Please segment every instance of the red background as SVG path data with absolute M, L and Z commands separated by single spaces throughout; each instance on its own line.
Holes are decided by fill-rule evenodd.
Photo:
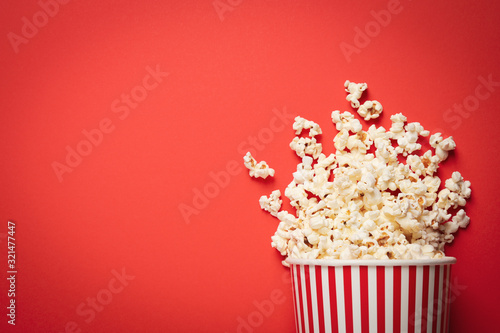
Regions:
M 386 110 L 378 124 L 388 127 L 390 115 L 399 112 L 430 130 L 454 136 L 458 149 L 440 169 L 440 175 L 447 178 L 455 169 L 472 182 L 472 197 L 466 209 L 472 221 L 466 230 L 461 230 L 446 253 L 459 259 L 452 271 L 459 287 L 452 309 L 451 332 L 490 332 L 496 328 L 498 255 L 496 221 L 499 211 L 495 189 L 498 185 L 498 123 L 499 87 L 494 85 L 488 97 L 461 114 L 447 110 L 465 101 L 473 103 L 480 76 L 500 82 L 499 3 L 484 1 L 402 1 L 383 27 L 375 21 L 372 11 L 388 10 L 392 1 L 220 1 L 228 6 L 219 14 L 211 1 L 73 1 L 61 5 L 35 35 L 15 47 L 9 39 L 9 32 L 22 37 L 23 17 L 44 21 L 39 2 L 32 0 L 19 2 L 3 1 L 0 6 L 0 74 L 2 85 L 0 92 L 0 183 L 1 309 L 0 331 L 35 332 L 64 332 L 68 322 L 84 332 L 236 332 L 243 324 L 254 323 L 253 332 L 292 332 L 294 328 L 291 287 L 279 254 L 269 244 L 278 222 L 258 207 L 259 196 L 286 187 L 299 160 L 287 146 L 294 136 L 290 122 L 267 136 L 275 109 L 317 121 L 323 129 L 322 141 L 326 151 L 332 153 L 335 130 L 330 119 L 331 110 L 351 110 L 342 87 L 345 80 L 368 82 L 368 98 L 380 100 Z M 94 129 L 106 118 L 114 127 L 81 163 L 58 180 L 52 162 L 65 163 L 67 145 L 75 149 L 85 138 L 81 131 Z M 7 220 L 16 221 L 17 264 L 16 327 L 6 324 Z M 142 83 L 148 67 L 169 73 L 122 121 L 112 108 L 112 103 Z M 115 271 L 122 272 L 135 277 L 89 322 L 76 309 L 90 297 L 104 296 Z M 257 137 L 256 159 L 267 161 L 277 172 L 271 181 L 252 180 L 243 168 L 241 150 L 249 148 L 253 137 Z M 373 29 L 364 41 L 356 39 L 356 29 Z M 340 47 L 342 42 L 358 48 L 347 58 Z M 220 174 L 235 161 L 240 165 L 226 178 Z M 189 206 L 194 214 L 184 218 L 179 209 Z M 205 189 L 211 194 L 205 201 L 194 194 Z M 266 304 L 265 316 L 256 314 L 259 305 Z M 214 187 L 213 174 L 219 174 L 220 185 Z

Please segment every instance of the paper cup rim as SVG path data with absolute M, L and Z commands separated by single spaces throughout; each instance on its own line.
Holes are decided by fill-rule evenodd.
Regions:
M 295 265 L 327 266 L 431 266 L 451 264 L 455 264 L 457 260 L 455 257 L 450 257 L 446 256 L 446 257 L 434 259 L 411 259 L 407 260 L 397 259 L 368 259 L 370 260 L 356 259 L 345 260 L 339 259 L 306 259 L 288 258 L 285 260 L 288 264 Z

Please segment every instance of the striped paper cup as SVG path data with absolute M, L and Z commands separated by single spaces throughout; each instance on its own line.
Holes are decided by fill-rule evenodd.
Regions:
M 439 259 L 413 260 L 331 260 L 287 259 L 291 270 L 296 326 L 296 331 L 301 333 L 310 332 L 339 332 L 354 333 L 377 332 L 444 333 L 448 332 L 451 265 L 457 261 L 451 256 Z

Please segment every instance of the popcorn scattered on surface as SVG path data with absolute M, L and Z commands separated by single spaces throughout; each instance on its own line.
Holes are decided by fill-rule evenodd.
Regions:
M 346 88 L 345 91 L 349 93 L 346 98 L 347 101 L 351 102 L 351 106 L 354 108 L 359 108 L 360 104 L 359 99 L 361 98 L 362 94 L 368 87 L 366 83 L 357 83 L 351 82 L 347 79 L 344 84 L 345 88 Z
M 280 220 L 276 233 L 271 237 L 273 246 L 283 255 L 295 258 L 324 259 L 416 259 L 439 258 L 444 256 L 444 245 L 453 241 L 455 232 L 469 224 L 470 220 L 462 208 L 452 215 L 460 207 L 464 207 L 471 194 L 470 182 L 465 180 L 459 172 L 455 172 L 444 182 L 444 188 L 440 190 L 441 179 L 435 175 L 439 165 L 456 146 L 452 137 L 445 138 L 439 133 L 431 135 L 429 141 L 434 151 L 429 150 L 419 155 L 415 154 L 423 147 L 416 141 L 431 134 L 417 122 L 407 123 L 407 118 L 400 113 L 391 116 L 392 125 L 389 130 L 371 125 L 367 131 L 363 130 L 360 122 L 349 112 L 332 111 L 332 120 L 339 132 L 334 139 L 335 153 L 328 156 L 322 153 L 322 147 L 313 136 L 322 133 L 318 124 L 300 117 L 295 118 L 293 128 L 299 136 L 304 129 L 310 129 L 309 137 L 295 137 L 290 146 L 302 159 L 284 193 L 295 210 L 295 215 L 282 209 L 281 191 L 275 189 L 269 197 L 262 196 L 259 201 L 262 208 Z M 346 81 L 346 86 L 352 106 L 359 105 L 358 99 L 366 88 L 366 84 L 357 84 Z M 248 152 L 244 164 L 256 165 Z M 366 111 L 365 120 L 374 118 L 372 111 Z
M 260 177 L 265 179 L 269 176 L 273 177 L 275 173 L 275 170 L 269 167 L 265 161 L 262 161 L 258 163 L 256 161 L 252 156 L 250 152 L 247 152 L 243 159 L 244 159 L 244 164 L 249 170 L 249 175 L 256 178 Z

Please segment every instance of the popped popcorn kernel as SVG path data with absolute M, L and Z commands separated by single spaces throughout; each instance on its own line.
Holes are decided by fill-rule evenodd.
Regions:
M 354 115 L 346 111 L 344 113 L 340 113 L 340 111 L 336 110 L 338 111 L 333 111 L 331 116 L 332 120 L 336 125 L 336 128 L 339 132 L 343 129 L 355 133 L 359 132 L 362 128 L 362 126 L 360 122 L 354 116 Z
M 310 155 L 317 158 L 322 151 L 322 147 L 321 143 L 317 143 L 316 138 L 303 138 L 295 137 L 290 144 L 290 148 L 296 152 L 299 157 L 303 157 L 306 155 Z
M 250 152 L 246 152 L 248 153 L 244 156 L 244 164 L 249 170 L 249 175 L 256 178 L 260 177 L 265 179 L 269 176 L 273 177 L 275 173 L 275 170 L 269 167 L 265 161 L 262 161 L 258 163 L 257 162 L 252 156 Z
M 456 145 L 452 137 L 451 136 L 445 139 L 442 138 L 441 133 L 435 133 L 437 134 L 433 134 L 430 138 L 430 143 L 433 148 L 435 148 L 435 152 L 440 161 L 443 161 L 447 159 L 449 151 L 451 151 L 455 149 Z
M 364 118 L 365 121 L 378 118 L 382 112 L 383 111 L 383 107 L 381 103 L 375 100 L 371 101 L 367 101 L 365 102 L 361 105 L 360 106 L 357 111 L 360 116 Z
M 293 124 L 293 128 L 296 132 L 295 131 L 296 135 L 300 135 L 304 129 L 310 129 L 309 134 L 312 138 L 313 137 L 322 133 L 321 129 L 317 123 L 308 120 L 299 116 L 298 116 L 293 120 L 295 120 Z
M 351 106 L 354 108 L 359 108 L 360 106 L 359 99 L 361 98 L 362 94 L 368 87 L 366 83 L 357 83 L 351 82 L 347 79 L 344 84 L 345 90 L 345 91 L 349 93 L 346 97 L 347 101 L 351 102 Z
M 269 197 L 265 196 L 261 196 L 259 200 L 260 207 L 264 210 L 268 211 L 273 216 L 277 217 L 279 210 L 281 209 L 282 201 L 280 198 L 281 194 L 280 190 L 276 190 L 271 193 Z

